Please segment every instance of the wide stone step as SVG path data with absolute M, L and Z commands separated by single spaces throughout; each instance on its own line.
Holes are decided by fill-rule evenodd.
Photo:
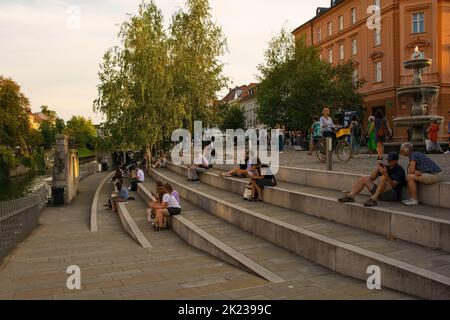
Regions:
M 264 199 L 266 203 L 304 213 L 364 230 L 436 249 L 440 249 L 450 252 L 450 210 L 442 208 L 422 205 L 417 207 L 405 207 L 400 203 L 380 202 L 378 207 L 372 208 L 363 207 L 363 202 L 369 197 L 365 196 L 358 197 L 358 204 L 339 203 L 337 199 L 343 196 L 342 192 L 326 189 L 285 182 L 280 182 L 276 188 L 267 188 L 264 192 Z M 201 175 L 200 180 L 206 184 L 242 195 L 248 183 L 248 179 L 220 178 L 214 169 L 209 172 Z M 182 175 L 187 175 L 187 167 L 169 164 L 169 170 Z
M 444 252 L 436 251 L 401 241 L 390 241 L 381 236 L 298 212 L 282 208 L 265 203 L 252 203 L 246 202 L 237 194 L 204 184 L 194 185 L 186 185 L 185 177 L 169 170 L 152 170 L 153 178 L 172 183 L 180 191 L 182 196 L 207 211 L 245 230 L 261 237 L 275 244 L 339 273 L 363 280 L 367 279 L 367 268 L 372 265 L 380 266 L 382 277 L 382 286 L 390 288 L 413 295 L 433 299 L 450 299 L 450 256 Z
M 302 289 L 305 293 L 309 290 L 311 294 L 325 284 L 321 281 L 326 277 L 332 277 L 334 282 L 333 287 L 327 288 L 329 296 L 335 299 L 343 299 L 347 294 L 354 298 L 361 296 L 368 298 L 376 296 L 377 292 L 369 290 L 366 283 L 343 275 L 338 274 L 276 245 L 262 238 L 247 232 L 209 213 L 186 200 L 182 198 L 182 214 L 171 218 L 171 228 L 182 238 L 193 246 L 234 265 L 260 276 L 273 283 L 286 284 L 287 288 L 293 288 L 291 285 L 299 281 L 304 282 L 307 278 L 308 284 Z M 155 182 L 151 180 L 139 185 L 138 193 L 145 201 L 154 200 L 153 193 L 155 191 Z M 402 299 L 411 297 L 395 291 L 384 289 L 384 293 L 391 294 L 396 298 Z
M 334 190 L 340 192 L 344 190 L 349 191 L 354 183 L 364 175 L 351 173 L 303 168 L 280 166 L 277 175 L 279 181 L 319 188 Z M 450 209 L 450 182 L 441 182 L 441 183 L 430 185 L 419 184 L 418 189 L 418 195 L 420 203 L 435 207 L 440 207 L 446 209 Z M 225 171 L 232 169 L 236 165 L 217 165 L 215 168 Z M 403 200 L 409 197 L 406 185 L 403 189 Z M 368 195 L 368 192 L 364 189 L 363 194 Z

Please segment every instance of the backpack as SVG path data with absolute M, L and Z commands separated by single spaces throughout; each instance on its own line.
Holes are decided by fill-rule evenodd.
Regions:
M 386 121 L 385 119 L 381 119 L 381 124 L 379 129 L 377 133 L 377 137 L 384 137 L 386 134 Z
M 359 137 L 361 137 L 362 133 L 362 128 L 360 124 L 360 122 L 359 124 L 358 122 L 354 124 L 354 136 Z

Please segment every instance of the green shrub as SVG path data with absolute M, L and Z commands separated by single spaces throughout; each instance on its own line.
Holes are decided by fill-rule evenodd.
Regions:
M 2 146 L 0 146 L 0 180 L 4 180 L 8 178 L 9 176 L 9 171 L 17 166 L 17 162 L 14 153 L 10 148 Z

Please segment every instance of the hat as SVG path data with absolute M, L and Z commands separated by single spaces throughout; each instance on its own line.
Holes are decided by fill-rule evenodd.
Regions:
M 399 154 L 396 152 L 390 152 L 388 155 L 387 160 L 390 161 L 398 161 L 399 159 Z

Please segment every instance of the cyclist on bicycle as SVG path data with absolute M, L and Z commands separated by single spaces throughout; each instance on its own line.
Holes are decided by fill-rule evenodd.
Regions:
M 322 112 L 323 116 L 320 118 L 321 132 L 322 136 L 326 138 L 327 137 L 332 137 L 334 141 L 335 140 L 337 136 L 336 137 L 335 129 L 338 128 L 334 125 L 333 120 L 330 116 L 330 110 L 327 106 L 326 108 L 324 108 Z

